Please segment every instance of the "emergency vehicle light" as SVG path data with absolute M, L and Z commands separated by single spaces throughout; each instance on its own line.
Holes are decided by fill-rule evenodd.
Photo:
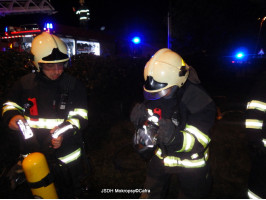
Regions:
M 236 54 L 236 58 L 240 59 L 244 57 L 245 56 L 244 53 L 240 52 Z
M 41 32 L 41 30 L 37 29 L 39 30 L 33 30 L 19 31 L 11 32 L 12 35 L 24 34 L 23 33 L 25 34 L 26 33 L 34 33 Z
M 134 44 L 139 44 L 141 42 L 140 38 L 136 36 L 136 37 L 133 38 L 132 41 Z
M 49 29 L 53 29 L 53 24 L 51 23 L 46 23 L 45 26 L 45 28 Z
M 28 35 L 20 35 L 10 36 L 6 36 L 0 38 L 2 39 L 8 39 L 17 38 L 28 37 L 32 37 L 37 35 L 35 34 L 32 34 Z

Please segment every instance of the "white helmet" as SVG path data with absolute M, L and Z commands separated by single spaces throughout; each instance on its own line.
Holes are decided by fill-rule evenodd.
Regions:
M 189 74 L 189 67 L 184 61 L 181 56 L 169 49 L 163 48 L 156 52 L 150 60 L 146 64 L 144 71 L 144 77 L 145 81 L 144 90 L 144 94 L 145 98 L 149 100 L 153 100 L 158 99 L 164 96 L 170 91 L 173 86 L 177 86 L 179 88 L 183 86 L 187 79 Z
M 32 53 L 34 57 L 34 61 L 33 62 L 35 66 L 36 66 L 38 71 L 40 71 L 40 68 L 39 63 L 56 63 L 65 62 L 69 60 L 69 58 L 67 54 L 67 48 L 64 42 L 58 37 L 54 35 L 50 34 L 46 32 L 43 32 L 43 33 L 34 38 L 32 42 L 31 53 Z

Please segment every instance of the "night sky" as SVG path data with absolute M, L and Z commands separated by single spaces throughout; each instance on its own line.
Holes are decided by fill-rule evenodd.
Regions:
M 120 37 L 125 37 L 132 33 L 141 33 L 146 40 L 158 41 L 166 38 L 167 34 L 167 15 L 169 10 L 171 17 L 171 29 L 173 48 L 186 51 L 211 51 L 219 49 L 228 49 L 234 45 L 241 45 L 254 46 L 258 38 L 260 23 L 259 19 L 266 15 L 266 0 L 175 0 L 145 0 L 123 1 L 114 0 L 110 1 L 100 0 L 84 0 L 90 10 L 90 20 L 88 24 L 88 29 L 100 31 L 104 27 L 104 32 L 114 34 Z M 8 16 L 0 18 L 0 25 L 10 24 L 33 23 L 42 23 L 49 21 L 66 25 L 79 26 L 78 16 L 73 12 L 73 7 L 79 8 L 79 0 L 51 0 L 51 3 L 58 12 L 51 16 L 43 15 L 30 15 L 21 17 L 17 16 Z M 266 24 L 265 22 L 261 30 L 261 39 L 264 46 L 265 46 Z
M 95 1 L 90 0 L 84 1 L 90 10 L 91 15 L 91 19 L 89 25 L 91 28 L 96 29 L 99 27 L 104 26 L 108 29 L 120 28 L 128 24 L 135 26 L 139 25 L 142 26 L 149 26 L 162 23 L 162 18 L 167 16 L 168 0 L 153 0 L 143 1 L 139 0 L 131 1 L 119 1 L 115 0 L 109 1 L 99 0 Z M 70 23 L 74 25 L 79 23 L 76 17 L 73 12 L 72 7 L 78 8 L 79 6 L 78 0 L 67 1 L 57 0 L 52 0 L 52 3 L 58 12 L 57 16 L 59 21 L 63 23 Z M 67 12 L 67 21 L 65 18 Z

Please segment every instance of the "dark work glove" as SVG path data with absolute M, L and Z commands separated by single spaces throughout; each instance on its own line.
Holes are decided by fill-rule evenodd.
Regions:
M 133 123 L 135 127 L 139 126 L 145 119 L 147 119 L 148 114 L 146 108 L 144 104 L 142 102 L 141 104 L 137 103 L 132 110 L 130 115 L 130 119 L 132 123 Z
M 160 120 L 159 121 L 159 128 L 157 134 L 158 132 L 158 140 L 159 144 L 167 145 L 168 144 L 174 139 L 176 132 L 176 127 L 170 119 L 162 119 Z

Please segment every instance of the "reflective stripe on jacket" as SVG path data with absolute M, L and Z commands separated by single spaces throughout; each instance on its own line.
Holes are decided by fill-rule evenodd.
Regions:
M 208 144 L 209 144 L 211 140 L 208 135 L 205 134 L 198 129 L 194 126 L 190 125 L 187 124 L 184 130 L 183 132 L 182 130 L 183 136 L 183 145 L 181 149 L 176 151 L 177 153 L 180 152 L 185 152 L 189 153 L 193 148 L 196 140 L 197 142 L 201 144 L 204 150 L 203 156 L 199 156 L 199 154 L 198 153 L 194 153 L 190 155 L 190 159 L 183 159 L 177 156 L 167 156 L 163 158 L 162 155 L 162 150 L 159 148 L 156 153 L 157 157 L 158 157 L 164 161 L 164 165 L 170 167 L 175 167 L 196 168 L 203 167 L 205 166 L 209 156 L 208 152 L 209 152 Z
M 57 81 L 50 81 L 43 77 L 41 73 L 37 74 L 27 74 L 17 81 L 12 88 L 7 96 L 8 101 L 5 102 L 2 109 L 2 114 L 4 123 L 8 124 L 11 118 L 17 115 L 23 115 L 37 137 L 38 141 L 40 144 L 40 151 L 49 152 L 50 138 L 50 130 L 66 121 L 75 126 L 82 131 L 86 127 L 88 119 L 87 100 L 87 96 L 86 89 L 82 83 L 75 78 L 64 72 Z M 57 157 L 61 158 L 63 162 L 68 163 L 79 158 L 81 153 L 80 146 L 80 131 L 75 131 L 74 134 L 67 134 L 62 143 L 62 145 L 57 152 Z M 36 99 L 37 114 L 33 113 L 31 108 L 25 110 L 24 106 L 29 100 L 34 98 Z M 25 154 L 30 153 L 27 148 L 23 148 Z M 65 94 L 68 98 L 63 98 Z M 66 105 L 63 109 L 61 105 Z M 48 152 L 46 156 L 50 156 Z
M 81 148 L 76 149 L 78 150 L 73 151 L 73 152 L 68 154 L 68 155 L 61 157 L 57 158 L 60 160 L 64 163 L 67 164 L 78 159 L 80 156 L 81 158 Z
M 181 158 L 173 156 L 167 156 L 163 158 L 161 155 L 162 155 L 162 151 L 159 147 L 156 152 L 157 157 L 162 160 L 163 160 L 165 166 L 172 167 L 176 167 L 193 168 L 198 168 L 203 167 L 205 166 L 209 156 L 209 148 L 207 148 L 204 152 L 204 156 L 202 157 L 198 157 L 200 156 L 196 153 L 191 155 L 191 159 L 184 159 L 182 160 Z
M 245 120 L 245 126 L 247 129 L 251 129 L 259 131 L 262 131 L 264 123 L 262 119 L 261 115 L 265 115 L 266 109 L 266 103 L 262 101 L 255 100 L 251 100 L 251 101 L 247 103 L 247 111 L 255 113 L 259 112 L 260 114 L 259 116 L 257 115 L 256 114 L 252 115 L 254 118 L 252 119 L 249 118 L 250 116 Z M 266 138 L 261 137 L 260 139 L 264 146 L 265 148 L 266 146 Z M 255 118 L 256 116 L 258 117 L 256 118 Z M 252 134 L 251 132 L 250 134 Z
M 197 139 L 201 145 L 205 148 L 206 148 L 208 144 L 209 144 L 211 140 L 209 137 L 194 126 L 190 125 L 187 124 L 184 130 L 185 131 L 182 131 L 184 140 L 183 142 L 183 146 L 181 150 L 177 151 L 178 152 L 190 152 L 194 146 L 195 142 L 195 139 Z
M 162 147 L 156 152 L 156 156 L 160 159 L 164 161 L 164 166 L 169 167 L 196 168 L 200 168 L 206 166 L 209 154 L 208 153 L 208 146 L 211 141 L 209 134 L 214 122 L 216 113 L 216 108 L 213 101 L 200 85 L 194 84 L 188 80 L 179 90 L 174 98 L 168 99 L 161 99 L 147 102 L 147 107 L 152 109 L 159 108 L 162 110 L 162 118 L 169 119 L 178 122 L 176 126 L 176 132 L 170 142 Z
M 54 127 L 59 125 L 64 122 L 64 119 L 51 119 L 39 118 L 35 118 L 33 119 L 28 116 L 24 116 L 31 128 L 36 128 L 53 129 Z M 78 118 L 75 118 L 75 116 L 79 116 L 83 118 L 84 119 L 88 120 L 88 115 L 87 117 L 88 111 L 85 109 L 83 109 L 77 108 L 72 111 L 69 112 L 67 121 L 74 125 L 79 129 L 80 129 L 80 125 L 79 120 Z M 7 102 L 3 104 L 2 115 L 3 116 L 5 112 L 12 110 L 16 110 L 22 113 L 25 109 L 13 102 L 7 101 L 9 102 Z

